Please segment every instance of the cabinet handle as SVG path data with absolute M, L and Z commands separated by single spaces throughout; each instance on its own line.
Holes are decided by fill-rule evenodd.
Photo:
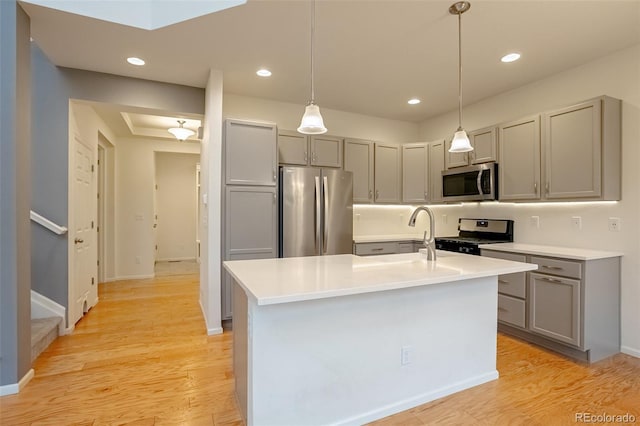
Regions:
M 427 200 L 428 196 L 428 194 L 426 190 L 424 193 L 424 199 Z
M 498 283 L 501 284 L 509 284 L 509 282 L 507 281 L 498 279 Z
M 501 312 L 509 312 L 508 309 L 502 307 L 498 307 L 498 311 Z
M 537 186 L 538 186 L 537 182 L 534 182 L 534 192 L 537 196 L 538 191 Z
M 563 270 L 563 268 L 561 267 L 553 266 L 541 265 L 542 268 L 553 270 Z
M 273 172 L 272 177 L 273 175 L 273 181 L 276 182 L 277 174 L 276 175 L 276 170 L 277 169 L 273 168 Z
M 546 182 L 545 187 L 545 192 L 547 196 L 549 193 L 549 182 Z
M 558 279 L 546 278 L 542 278 L 539 280 L 555 283 L 562 283 L 563 281 Z
M 369 190 L 368 198 L 371 199 L 373 196 L 373 191 L 371 190 Z
M 304 151 L 304 162 L 306 163 L 308 160 L 308 155 L 307 151 Z
M 384 249 L 382 248 L 372 248 L 371 251 L 381 251 Z
M 379 197 L 379 190 L 376 190 L 375 193 L 375 199 L 377 200 Z

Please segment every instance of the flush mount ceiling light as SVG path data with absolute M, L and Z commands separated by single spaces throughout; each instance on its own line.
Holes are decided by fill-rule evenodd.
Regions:
M 407 103 L 411 105 L 415 105 L 421 103 L 421 100 L 416 98 L 415 98 L 408 100 L 408 102 Z
M 141 66 L 145 65 L 145 61 L 143 59 L 136 57 L 131 57 L 127 58 L 127 60 L 128 63 L 136 66 Z
M 267 69 L 261 69 L 257 71 L 256 74 L 261 77 L 269 77 L 273 74 Z
M 189 137 L 195 134 L 195 132 L 189 129 L 183 127 L 186 121 L 184 120 L 177 120 L 180 126 L 176 128 L 172 128 L 168 129 L 168 133 L 169 132 L 175 136 L 179 141 L 183 141 L 187 139 Z
M 311 5 L 311 97 L 310 101 L 306 107 L 298 131 L 303 134 L 322 134 L 327 132 L 327 128 L 324 126 L 323 119 L 320 113 L 319 107 L 315 103 L 314 78 L 314 53 L 315 19 L 315 0 L 312 0 Z
M 459 126 L 453 137 L 449 152 L 468 152 L 473 150 L 466 132 L 462 126 L 462 68 L 461 25 L 461 15 L 470 9 L 470 3 L 466 1 L 460 1 L 462 2 L 457 2 L 450 6 L 449 13 L 458 16 L 458 54 L 459 65 L 458 69 L 459 107 Z
M 522 56 L 518 53 L 509 53 L 501 58 L 501 61 L 505 63 L 508 63 L 513 62 L 519 59 Z

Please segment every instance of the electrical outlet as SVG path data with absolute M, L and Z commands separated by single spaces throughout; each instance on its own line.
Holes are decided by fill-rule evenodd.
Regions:
M 608 227 L 609 231 L 618 232 L 621 230 L 621 219 L 616 217 L 610 217 L 608 220 Z
M 539 216 L 531 216 L 530 219 L 530 223 L 531 227 L 538 229 L 540 227 Z
M 406 365 L 411 363 L 412 361 L 412 357 L 413 347 L 411 346 L 404 346 L 402 347 L 401 348 L 401 365 Z
M 572 216 L 571 219 L 572 228 L 578 230 L 580 230 L 582 225 L 581 218 L 580 216 Z

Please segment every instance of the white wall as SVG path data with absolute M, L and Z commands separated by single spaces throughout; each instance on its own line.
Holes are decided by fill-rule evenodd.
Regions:
M 608 95 L 622 100 L 622 201 L 610 203 L 540 203 L 536 204 L 484 203 L 468 203 L 451 206 L 435 206 L 437 221 L 437 236 L 454 235 L 458 232 L 455 226 L 458 217 L 510 218 L 515 220 L 515 241 L 520 242 L 620 251 L 625 254 L 622 260 L 622 351 L 640 357 L 640 229 L 638 225 L 640 218 L 640 166 L 640 65 L 640 44 L 567 71 L 465 107 L 463 126 L 469 130 L 480 128 L 602 95 Z M 421 123 L 420 139 L 427 141 L 445 137 L 450 138 L 457 125 L 457 110 Z M 385 210 L 368 213 L 368 208 L 360 208 L 360 222 L 354 221 L 354 229 L 361 235 L 379 234 L 380 215 L 384 215 Z M 609 217 L 620 217 L 622 221 L 622 232 L 609 232 L 607 222 Z M 575 230 L 570 227 L 570 216 L 582 216 L 582 230 Z M 529 224 L 532 215 L 540 216 L 540 228 L 536 229 Z M 397 211 L 388 210 L 389 222 L 396 223 Z M 443 214 L 447 214 L 448 222 L 444 223 Z
M 208 334 L 220 334 L 223 330 L 221 324 L 221 201 L 222 179 L 221 174 L 223 81 L 222 72 L 215 70 L 210 70 L 205 96 L 205 112 L 201 159 L 201 195 L 200 203 L 201 219 L 200 228 L 201 250 L 200 285 L 200 301 L 206 324 Z
M 158 248 L 157 261 L 182 260 L 195 260 L 197 253 L 196 237 L 197 209 L 196 176 L 196 166 L 200 160 L 200 156 L 196 154 L 190 154 L 155 152 L 156 191 L 157 221 L 157 242 Z
M 116 279 L 138 278 L 153 277 L 154 271 L 153 200 L 154 193 L 155 173 L 154 157 L 156 152 L 170 152 L 200 154 L 200 144 L 191 142 L 180 142 L 167 139 L 120 138 L 117 143 L 115 163 L 116 185 Z
M 371 140 L 390 143 L 405 143 L 418 141 L 419 125 L 416 123 L 385 119 L 325 108 L 321 107 L 321 113 L 330 135 Z M 294 104 L 231 94 L 225 94 L 223 104 L 223 112 L 224 118 L 232 118 L 250 120 L 268 121 L 276 123 L 280 129 L 294 130 L 299 127 L 305 106 Z

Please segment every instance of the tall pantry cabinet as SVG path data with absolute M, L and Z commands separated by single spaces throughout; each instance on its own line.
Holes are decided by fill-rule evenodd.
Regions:
M 225 186 L 223 194 L 223 211 L 222 232 L 223 260 L 241 260 L 277 257 L 277 245 L 278 241 L 277 230 L 278 215 L 277 206 L 277 174 L 278 170 L 277 133 L 276 125 L 272 123 L 261 123 L 229 119 L 225 121 L 223 153 L 223 181 Z M 233 280 L 222 267 L 221 272 L 221 281 L 222 319 L 230 319 L 232 315 L 232 304 Z

